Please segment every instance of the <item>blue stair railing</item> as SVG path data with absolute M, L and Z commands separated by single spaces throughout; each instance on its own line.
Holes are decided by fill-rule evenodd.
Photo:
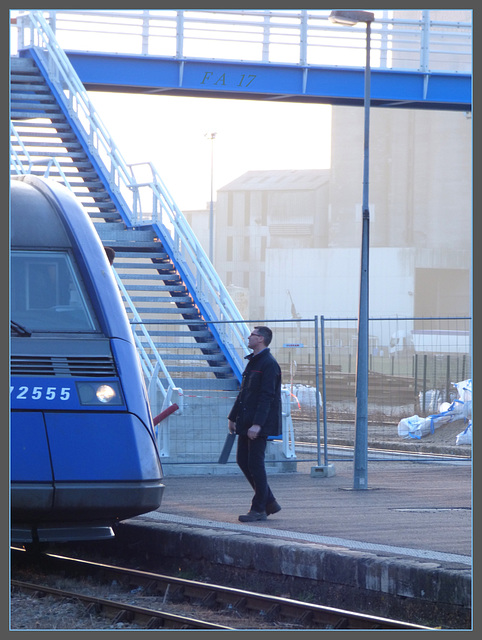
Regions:
M 93 106 L 83 85 L 65 53 L 59 45 L 41 11 L 32 11 L 23 16 L 22 51 L 27 49 L 45 74 L 53 92 L 60 104 L 64 105 L 71 125 L 80 139 L 84 140 L 91 161 L 107 185 L 112 198 L 127 227 L 152 226 L 161 239 L 205 320 L 210 322 L 210 328 L 239 382 L 244 368 L 243 357 L 249 353 L 246 343 L 249 329 L 187 221 L 175 203 L 151 162 L 127 165 Z M 141 168 L 148 170 L 148 177 L 139 183 L 135 177 Z

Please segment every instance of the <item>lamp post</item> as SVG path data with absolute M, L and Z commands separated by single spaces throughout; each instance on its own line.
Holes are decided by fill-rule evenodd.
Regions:
M 214 152 L 214 140 L 217 134 L 214 132 L 209 134 L 205 134 L 211 141 L 211 173 L 210 180 L 211 178 L 210 189 L 210 206 L 209 229 L 209 259 L 213 264 L 213 246 L 214 242 L 213 233 L 213 228 L 214 224 L 213 219 L 213 186 Z
M 368 194 L 369 176 L 369 126 L 370 104 L 370 40 L 371 24 L 374 20 L 374 14 L 366 11 L 349 11 L 337 10 L 331 12 L 329 18 L 330 22 L 352 26 L 363 21 L 366 25 L 366 52 L 364 102 L 364 141 L 362 223 L 361 263 L 359 305 L 357 358 L 356 375 L 356 411 L 354 465 L 354 489 L 367 489 L 368 416 L 368 381 L 369 359 L 369 221 L 370 223 Z

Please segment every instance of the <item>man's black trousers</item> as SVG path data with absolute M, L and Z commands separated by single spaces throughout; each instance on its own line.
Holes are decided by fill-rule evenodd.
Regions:
M 275 497 L 272 493 L 267 480 L 265 465 L 265 454 L 267 442 L 267 438 L 260 436 L 252 440 L 246 435 L 239 435 L 238 440 L 236 461 L 242 471 L 255 492 L 252 500 L 251 509 L 258 512 L 265 512 L 267 504 L 275 501 Z

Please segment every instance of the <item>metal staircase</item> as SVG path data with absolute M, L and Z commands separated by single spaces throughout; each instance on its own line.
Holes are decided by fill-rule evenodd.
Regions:
M 151 385 L 153 380 L 161 394 L 161 404 L 167 400 L 173 387 L 224 392 L 238 388 L 247 349 L 245 340 L 249 331 L 182 214 L 173 202 L 154 168 L 148 164 L 149 178 L 141 183 L 133 177 L 139 167 L 126 165 L 99 119 L 66 56 L 55 43 L 55 38 L 40 12 L 31 12 L 35 45 L 25 48 L 18 57 L 11 57 L 11 172 L 16 173 L 32 173 L 63 181 L 77 197 L 89 214 L 104 245 L 113 247 L 116 252 L 114 268 L 137 343 L 147 383 Z

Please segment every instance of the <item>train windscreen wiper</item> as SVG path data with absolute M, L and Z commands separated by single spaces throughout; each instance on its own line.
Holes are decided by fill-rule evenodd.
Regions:
M 11 328 L 16 334 L 20 336 L 27 337 L 31 336 L 31 331 L 30 331 L 25 327 L 19 323 L 16 322 L 12 320 L 10 322 Z

